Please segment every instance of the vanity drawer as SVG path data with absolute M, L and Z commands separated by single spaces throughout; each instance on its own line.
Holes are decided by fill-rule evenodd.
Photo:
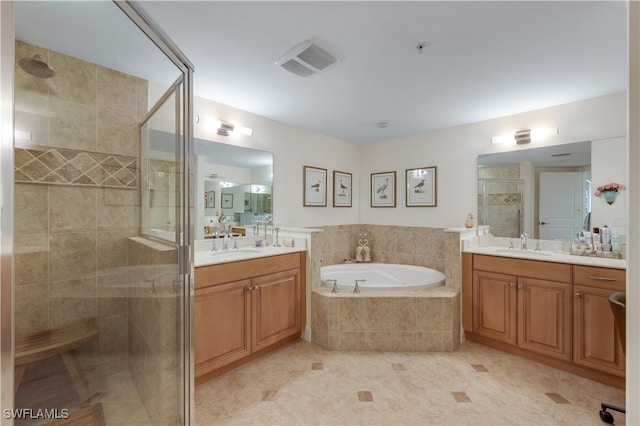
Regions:
M 617 291 L 625 291 L 626 287 L 626 271 L 623 269 L 608 268 L 587 266 L 578 265 L 574 265 L 574 284 L 597 287 Z
M 296 252 L 294 253 L 270 256 L 266 257 L 234 261 L 198 267 L 195 268 L 195 289 L 201 288 L 247 279 L 254 278 L 258 276 L 271 274 L 301 267 L 303 252 Z
M 524 277 L 534 278 L 567 283 L 571 283 L 571 265 L 560 263 L 521 259 L 498 256 L 481 255 L 475 254 L 473 258 L 473 269 Z

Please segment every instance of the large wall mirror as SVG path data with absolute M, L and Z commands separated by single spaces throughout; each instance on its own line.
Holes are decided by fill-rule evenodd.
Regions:
M 591 142 L 576 143 L 529 149 L 523 149 L 500 153 L 483 155 L 478 156 L 478 225 L 490 225 L 493 236 L 518 238 L 525 231 L 531 238 L 572 240 L 582 228 L 590 228 L 592 198 L 591 177 L 592 156 L 591 151 Z
M 219 227 L 219 218 L 223 216 L 233 216 L 232 224 L 237 227 L 250 227 L 253 220 L 258 216 L 273 215 L 273 153 L 229 144 L 199 139 L 195 139 L 195 153 L 197 157 L 197 165 L 199 179 L 203 196 L 198 198 L 196 226 L 201 219 L 200 227 L 196 229 L 196 239 L 201 230 L 205 238 Z

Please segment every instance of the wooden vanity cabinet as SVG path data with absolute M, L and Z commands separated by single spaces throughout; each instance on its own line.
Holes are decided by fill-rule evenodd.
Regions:
M 289 254 L 219 264 L 195 268 L 194 322 L 194 350 L 196 383 L 198 384 L 299 338 L 304 327 L 306 258 L 305 251 Z
M 476 255 L 473 262 L 473 333 L 482 336 L 531 351 L 562 359 L 571 359 L 571 269 L 569 265 L 556 264 L 549 270 L 539 262 L 521 259 L 508 259 L 496 257 Z
M 504 350 L 615 386 L 624 387 L 624 355 L 616 330 L 608 298 L 613 293 L 625 290 L 625 270 L 475 254 L 464 253 L 462 261 L 463 269 L 463 325 L 467 339 Z
M 208 287 L 196 290 L 194 300 L 194 356 L 197 376 L 200 371 L 211 371 L 251 354 L 250 330 L 251 312 L 250 293 L 246 290 L 252 284 L 249 279 L 235 282 Z
M 265 275 L 251 280 L 252 307 L 252 347 L 253 351 L 262 349 L 292 335 L 300 335 L 301 325 L 300 307 L 303 302 L 300 293 L 300 269 L 295 269 L 274 274 Z
M 574 303 L 573 308 L 574 330 L 574 363 L 618 376 L 624 377 L 625 371 L 625 358 L 610 307 L 608 298 L 612 293 L 626 291 L 626 274 L 624 270 L 610 268 L 594 267 L 574 265 Z

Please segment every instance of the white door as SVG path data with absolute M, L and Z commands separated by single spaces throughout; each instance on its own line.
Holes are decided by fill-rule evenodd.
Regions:
M 583 174 L 579 172 L 541 172 L 539 186 L 539 206 L 538 217 L 539 221 L 538 234 L 540 239 L 552 240 L 553 239 L 572 240 L 581 229 L 583 224 Z

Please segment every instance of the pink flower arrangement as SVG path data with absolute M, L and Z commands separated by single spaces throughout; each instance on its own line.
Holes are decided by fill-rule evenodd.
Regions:
M 620 190 L 624 189 L 624 186 L 621 184 L 613 182 L 614 183 L 609 183 L 604 185 L 598 186 L 595 192 L 593 193 L 597 196 L 599 196 L 604 192 L 617 192 Z

